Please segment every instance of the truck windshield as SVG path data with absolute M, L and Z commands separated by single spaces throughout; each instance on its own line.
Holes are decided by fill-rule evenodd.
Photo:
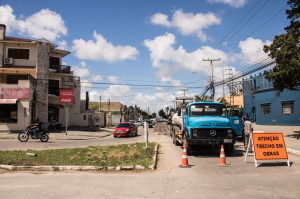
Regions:
M 193 104 L 195 105 L 191 105 L 190 108 L 189 116 L 191 117 L 200 116 L 220 116 L 225 117 L 226 115 L 226 109 L 225 105 L 219 104 Z

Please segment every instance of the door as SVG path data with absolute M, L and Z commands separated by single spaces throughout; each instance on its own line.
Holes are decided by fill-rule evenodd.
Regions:
M 242 120 L 243 114 L 243 109 L 239 108 L 231 108 L 228 113 L 228 117 L 230 121 L 231 126 L 235 132 L 237 136 L 243 135 L 242 134 L 243 124 Z
M 255 107 L 252 107 L 253 118 L 253 122 L 256 122 L 256 112 Z

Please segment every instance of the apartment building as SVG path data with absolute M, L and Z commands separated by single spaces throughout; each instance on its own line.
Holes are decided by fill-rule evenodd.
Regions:
M 47 127 L 47 123 L 54 120 L 65 126 L 67 121 L 69 126 L 88 126 L 88 121 L 83 119 L 86 114 L 81 112 L 80 107 L 80 78 L 74 76 L 70 66 L 63 65 L 62 59 L 66 56 L 70 54 L 70 52 L 56 48 L 56 45 L 45 39 L 35 40 L 5 36 L 6 25 L 0 24 L 0 130 L 22 130 L 32 121 L 38 118 L 45 125 L 42 127 Z M 60 104 L 59 99 L 59 90 L 73 90 L 74 94 L 74 99 L 72 104 Z M 96 117 L 94 114 L 94 121 L 100 121 Z M 68 106 L 68 114 L 66 114 L 66 106 Z

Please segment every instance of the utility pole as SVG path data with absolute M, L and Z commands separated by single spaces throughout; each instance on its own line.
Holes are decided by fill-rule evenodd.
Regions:
M 99 114 L 101 111 L 101 96 L 99 96 Z
M 228 67 L 230 68 L 224 70 L 228 70 L 228 74 L 226 75 L 230 76 L 227 78 L 231 79 L 231 82 L 228 87 L 229 87 L 230 93 L 230 105 L 234 104 L 233 88 L 233 76 L 232 67 L 231 69 L 229 65 Z
M 184 88 L 183 89 L 179 89 L 179 91 L 183 91 L 184 93 L 184 97 L 185 95 L 185 91 L 188 91 L 190 89 Z
M 222 60 L 220 58 L 218 59 L 211 59 L 207 58 L 209 59 L 203 59 L 203 61 L 210 61 L 211 69 L 211 80 L 210 78 L 211 82 L 210 81 L 211 89 L 211 97 L 214 102 L 215 88 L 214 88 L 213 73 L 213 61 L 218 61 Z

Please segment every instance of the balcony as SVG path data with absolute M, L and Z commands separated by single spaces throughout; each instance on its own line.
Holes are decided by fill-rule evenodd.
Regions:
M 49 65 L 49 69 L 55 70 L 55 73 L 57 73 L 70 74 L 70 66 L 62 65 Z

